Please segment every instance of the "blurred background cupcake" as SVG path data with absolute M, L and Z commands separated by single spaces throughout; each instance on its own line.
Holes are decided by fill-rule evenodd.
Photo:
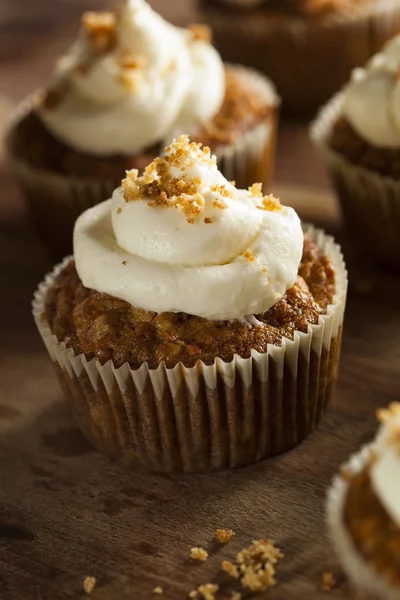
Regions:
M 146 169 L 142 177 L 133 169 L 110 199 L 84 212 L 76 223 L 74 235 L 74 260 L 70 257 L 54 269 L 35 293 L 34 317 L 77 420 L 84 433 L 100 451 L 151 471 L 202 471 L 238 467 L 286 451 L 307 437 L 316 427 L 333 397 L 338 369 L 347 285 L 347 275 L 340 248 L 319 229 L 303 228 L 295 211 L 262 192 L 261 184 L 255 184 L 248 190 L 239 190 L 220 173 L 210 151 L 182 136 Z
M 400 404 L 394 404 L 378 413 L 382 424 L 374 442 L 352 457 L 350 461 L 342 467 L 341 473 L 334 482 L 329 492 L 328 507 L 328 516 L 331 534 L 339 560 L 360 598 L 367 600 L 399 600 L 400 596 Z
M 222 169 L 228 178 L 245 187 L 254 181 L 268 181 L 272 170 L 279 100 L 272 85 L 265 77 L 245 68 L 225 66 L 212 46 L 208 27 L 199 25 L 181 29 L 168 24 L 143 0 L 129 0 L 116 12 L 84 13 L 79 38 L 58 64 L 47 88 L 28 99 L 19 110 L 8 138 L 8 150 L 13 170 L 27 199 L 35 222 L 45 242 L 60 255 L 69 252 L 73 223 L 81 211 L 109 196 L 118 183 L 124 170 L 144 167 L 174 136 L 185 133 L 210 146 L 219 158 Z
M 348 231 L 361 249 L 384 265 L 395 268 L 400 268 L 400 82 L 398 76 L 400 65 L 400 35 L 388 43 L 379 54 L 375 55 L 363 69 L 356 69 L 348 85 L 326 105 L 313 125 L 311 134 L 320 152 L 340 201 Z
M 396 0 L 199 0 L 203 15 L 212 28 L 216 44 L 224 59 L 230 62 L 240 62 L 265 72 L 275 83 L 283 102 L 283 109 L 286 113 L 297 116 L 310 115 L 346 82 L 353 68 L 363 64 L 390 38 L 400 30 L 400 3 Z

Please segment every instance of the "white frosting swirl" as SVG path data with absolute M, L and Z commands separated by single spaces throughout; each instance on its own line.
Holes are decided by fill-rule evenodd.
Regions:
M 344 94 L 343 114 L 360 136 L 372 145 L 382 148 L 400 148 L 400 80 L 398 75 L 400 67 L 400 35 L 386 45 L 380 53 L 374 56 L 364 68 L 356 69 L 353 73 L 352 79 L 345 89 Z
M 129 0 L 120 15 L 105 14 L 103 19 L 115 19 L 114 28 L 110 27 L 111 42 L 106 51 L 96 50 L 96 42 L 105 42 L 102 32 L 101 13 L 92 17 L 93 22 L 99 21 L 98 28 L 94 23 L 92 34 L 84 26 L 78 40 L 59 64 L 50 87 L 62 88 L 61 101 L 52 108 L 41 107 L 39 114 L 50 131 L 63 142 L 79 150 L 96 155 L 104 155 L 118 153 L 129 155 L 139 152 L 155 143 L 169 142 L 174 134 L 193 133 L 219 111 L 223 101 L 225 90 L 225 76 L 222 60 L 214 48 L 206 41 L 199 39 L 188 30 L 175 27 L 165 21 L 143 0 Z
M 295 282 L 303 248 L 303 235 L 299 218 L 292 208 L 284 207 L 272 197 L 263 198 L 257 185 L 248 191 L 236 189 L 218 170 L 215 159 L 183 136 L 166 151 L 166 157 L 157 161 L 147 169 L 143 178 L 138 178 L 134 172 L 123 183 L 125 187 L 116 189 L 111 199 L 83 213 L 75 224 L 74 251 L 77 271 L 85 286 L 118 297 L 141 309 L 158 312 L 182 312 L 210 319 L 227 320 L 264 312 L 276 303 Z M 150 196 L 151 189 L 146 182 L 160 187 Z M 177 190 L 183 189 L 181 196 L 171 192 L 171 185 Z
M 375 449 L 376 451 L 376 459 L 371 469 L 371 479 L 372 485 L 380 501 L 392 519 L 400 526 L 400 404 L 395 404 L 390 407 L 389 411 L 384 411 L 385 419 L 378 433 Z

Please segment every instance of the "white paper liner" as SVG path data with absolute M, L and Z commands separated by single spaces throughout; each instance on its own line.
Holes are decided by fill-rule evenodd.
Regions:
M 305 18 L 282 14 L 280 18 L 271 17 L 269 11 L 262 8 L 232 12 L 216 8 L 206 8 L 202 15 L 211 27 L 216 45 L 225 60 L 251 66 L 263 72 L 273 80 L 282 98 L 284 111 L 302 115 L 312 113 L 345 84 L 353 68 L 365 64 L 370 57 L 381 49 L 382 45 L 400 31 L 400 3 L 396 0 L 364 2 L 359 7 L 318 18 Z
M 331 148 L 329 142 L 335 124 L 342 114 L 343 100 L 343 93 L 340 92 L 321 110 L 317 118 L 311 126 L 310 133 L 312 139 L 323 159 L 340 202 L 347 227 L 352 234 L 352 239 L 356 239 L 361 246 L 366 249 L 369 254 L 389 266 L 400 266 L 400 243 L 398 234 L 400 227 L 400 181 L 383 175 L 358 165 L 353 164 L 346 158 Z
M 261 354 L 253 350 L 250 358 L 244 359 L 236 355 L 229 364 L 218 358 L 209 367 L 199 360 L 194 368 L 186 368 L 180 363 L 170 370 L 162 362 L 157 369 L 150 369 L 146 363 L 134 371 L 127 363 L 117 369 L 110 360 L 103 366 L 95 359 L 88 361 L 84 355 L 77 356 L 52 334 L 43 316 L 47 291 L 58 274 L 69 261 L 69 256 L 49 274 L 36 291 L 33 303 L 33 313 L 36 324 L 52 359 L 76 386 L 83 375 L 96 394 L 102 395 L 105 404 L 108 400 L 113 409 L 116 394 L 120 404 L 125 406 L 126 413 L 122 421 L 128 417 L 130 427 L 135 428 L 134 419 L 150 423 L 147 435 L 151 438 L 151 428 L 161 430 L 165 425 L 164 442 L 172 447 L 171 435 L 178 438 L 180 455 L 178 464 L 170 453 L 174 450 L 163 447 L 162 465 L 154 460 L 149 468 L 160 471 L 182 470 L 187 471 L 226 468 L 243 464 L 240 445 L 245 437 L 250 445 L 256 436 L 258 448 L 251 452 L 252 458 L 248 463 L 271 455 L 296 444 L 315 428 L 330 399 L 331 388 L 335 381 L 340 349 L 340 341 L 347 290 L 347 274 L 340 247 L 321 230 L 309 226 L 304 229 L 331 260 L 336 274 L 336 292 L 332 303 L 316 325 L 308 325 L 308 333 L 296 332 L 293 340 L 283 338 L 281 347 L 270 344 L 267 353 Z M 208 456 L 202 459 L 206 464 L 197 464 L 195 449 L 186 456 L 184 446 L 190 446 L 197 435 L 207 435 L 197 431 L 199 418 L 202 423 L 208 419 L 212 429 L 209 440 L 199 439 L 199 444 L 209 443 Z M 305 390 L 300 389 L 297 373 L 300 368 L 305 384 Z M 311 362 L 318 371 L 314 381 L 310 372 Z M 293 422 L 293 431 L 287 432 L 289 415 Z M 168 413 L 169 423 L 165 424 L 162 412 Z M 132 408 L 140 413 L 139 417 L 132 416 Z M 257 423 L 256 411 L 261 414 Z M 207 404 L 206 416 L 202 409 Z M 149 416 L 151 410 L 158 415 Z M 175 433 L 167 428 L 177 428 Z M 122 422 L 121 429 L 127 424 Z
M 362 592 L 367 599 L 382 600 L 400 600 L 400 587 L 394 588 L 387 580 L 374 570 L 372 566 L 366 562 L 355 547 L 343 520 L 344 507 L 350 482 L 339 474 L 334 480 L 328 493 L 327 506 L 327 519 L 331 537 L 338 557 L 342 566 L 356 590 Z M 376 445 L 373 443 L 366 446 L 358 453 L 352 456 L 348 463 L 343 466 L 352 476 L 361 472 L 367 464 Z
M 111 197 L 113 190 L 120 185 L 123 174 L 117 179 L 98 179 L 86 177 L 70 176 L 48 170 L 35 168 L 15 153 L 13 147 L 13 137 L 18 125 L 36 105 L 41 93 L 36 92 L 18 107 L 10 125 L 6 139 L 6 151 L 11 168 L 26 200 L 32 218 L 43 241 L 59 256 L 63 256 L 71 251 L 71 244 L 73 228 L 76 219 L 83 211 Z M 236 142 L 226 146 L 220 146 L 215 150 L 219 163 L 219 168 L 229 180 L 235 180 L 238 187 L 246 188 L 256 181 L 269 183 L 273 170 L 279 101 L 272 84 L 263 76 L 242 67 L 230 65 L 230 69 L 237 71 L 271 106 L 271 112 L 266 121 L 258 125 L 241 136 Z

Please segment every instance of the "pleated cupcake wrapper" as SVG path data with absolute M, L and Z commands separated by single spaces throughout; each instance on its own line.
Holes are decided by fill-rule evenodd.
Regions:
M 353 68 L 364 64 L 375 53 L 379 51 L 384 43 L 400 31 L 400 3 L 395 0 L 367 3 L 352 14 L 338 14 L 317 19 L 304 19 L 289 15 L 276 18 L 265 10 L 251 10 L 234 13 L 213 8 L 204 11 L 203 16 L 212 28 L 215 42 L 224 60 L 246 64 L 266 73 L 274 82 L 283 102 L 283 110 L 296 114 L 308 115 L 314 112 L 345 84 Z
M 373 567 L 362 556 L 355 547 L 344 521 L 344 509 L 350 481 L 339 475 L 335 479 L 328 493 L 327 508 L 327 516 L 330 533 L 337 555 L 343 568 L 347 574 L 356 591 L 361 593 L 361 597 L 367 600 L 400 600 L 400 587 L 394 588 L 389 581 L 376 572 Z M 343 468 L 352 475 L 358 474 L 367 466 L 375 447 L 375 443 L 366 446 L 358 453 L 352 456 L 348 463 Z
M 270 344 L 265 355 L 252 350 L 250 359 L 237 356 L 228 364 L 217 358 L 211 366 L 198 361 L 194 368 L 187 368 L 180 363 L 170 369 L 163 364 L 152 370 L 145 364 L 135 371 L 126 363 L 117 369 L 111 361 L 103 365 L 82 355 L 77 356 L 53 335 L 44 316 L 46 294 L 54 279 L 71 258 L 66 259 L 49 274 L 36 292 L 33 304 L 33 315 L 44 342 L 53 361 L 76 418 L 83 431 L 98 449 L 109 455 L 122 458 L 138 467 L 157 472 L 202 471 L 230 468 L 250 463 L 286 450 L 304 439 L 317 425 L 332 395 L 339 358 L 342 326 L 347 287 L 347 274 L 339 245 L 321 231 L 311 227 L 306 230 L 330 258 L 336 271 L 336 294 L 332 303 L 316 325 L 309 325 L 308 333 L 296 332 L 293 341 L 284 338 L 281 348 Z
M 84 210 L 101 202 L 110 197 L 114 189 L 120 185 L 124 172 L 119 179 L 97 179 L 72 176 L 36 168 L 16 154 L 13 147 L 13 139 L 18 123 L 32 111 L 37 103 L 39 94 L 37 93 L 21 104 L 12 120 L 6 140 L 6 149 L 12 170 L 26 200 L 32 218 L 43 241 L 60 257 L 71 252 L 73 227 L 77 218 Z M 232 67 L 242 72 L 249 82 L 271 99 L 271 112 L 267 119 L 246 133 L 234 143 L 216 149 L 219 167 L 230 180 L 235 180 L 238 187 L 246 188 L 256 181 L 268 182 L 272 174 L 278 117 L 279 102 L 269 81 L 251 70 L 240 67 Z
M 339 93 L 323 108 L 311 128 L 311 136 L 325 163 L 327 170 L 340 201 L 346 225 L 354 240 L 372 256 L 388 266 L 395 267 L 400 267 L 400 242 L 399 238 L 400 222 L 400 182 L 360 166 L 351 163 L 347 158 L 330 148 L 329 143 L 334 126 L 342 114 L 343 100 L 343 94 Z

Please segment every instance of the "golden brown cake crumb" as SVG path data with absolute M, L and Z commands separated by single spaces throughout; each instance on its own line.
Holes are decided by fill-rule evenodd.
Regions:
M 88 595 L 92 593 L 95 587 L 96 583 L 96 578 L 92 576 L 88 576 L 84 579 L 83 584 L 83 588 L 86 594 L 88 594 Z
M 263 198 L 261 208 L 268 211 L 278 211 L 282 210 L 282 206 L 279 200 L 272 195 L 268 195 Z
M 208 559 L 208 555 L 207 551 L 202 548 L 198 547 L 192 547 L 190 551 L 191 558 L 194 560 L 201 561 L 205 561 Z
M 209 584 L 200 585 L 198 588 L 198 592 L 203 599 L 206 600 L 215 600 L 215 596 L 219 590 L 219 586 L 217 584 L 207 583 Z
M 400 403 L 392 402 L 387 409 L 379 409 L 377 412 L 377 416 L 378 420 L 382 423 L 386 423 L 390 421 L 395 417 L 399 416 L 400 414 Z
M 162 587 L 158 586 L 154 588 L 153 593 L 154 594 L 158 595 L 162 595 L 164 592 Z
M 193 599 L 198 597 L 198 592 L 197 590 L 193 590 L 188 594 L 189 598 Z
M 252 195 L 253 197 L 257 197 L 261 198 L 263 194 L 262 191 L 262 183 L 254 183 L 253 185 L 248 188 L 248 190 Z
M 204 24 L 191 24 L 187 27 L 192 36 L 195 41 L 201 41 L 211 43 L 212 39 L 212 32 L 210 27 Z
M 276 547 L 272 541 L 266 540 L 256 540 L 249 547 L 239 552 L 236 558 L 236 562 L 239 568 L 242 586 L 249 589 L 254 592 L 264 591 L 276 584 L 275 576 L 275 566 L 279 559 L 283 557 L 282 552 Z
M 236 579 L 240 578 L 239 577 L 239 571 L 237 566 L 235 565 L 230 561 L 223 561 L 221 565 L 221 570 L 223 571 L 232 577 Z
M 91 41 L 93 49 L 99 52 L 109 52 L 114 46 L 116 42 L 116 16 L 111 12 L 85 12 L 82 17 L 82 24 L 85 32 Z
M 225 544 L 229 542 L 235 534 L 232 529 L 217 529 L 216 532 L 216 539 L 221 543 Z
M 231 596 L 231 600 L 241 600 L 242 598 L 242 594 L 238 592 L 234 591 Z
M 244 253 L 244 257 L 250 262 L 254 262 L 256 260 L 254 255 L 250 249 L 249 249 Z
M 321 587 L 322 591 L 329 592 L 334 588 L 335 584 L 335 580 L 333 574 L 330 572 L 324 572 L 322 576 L 322 580 Z

